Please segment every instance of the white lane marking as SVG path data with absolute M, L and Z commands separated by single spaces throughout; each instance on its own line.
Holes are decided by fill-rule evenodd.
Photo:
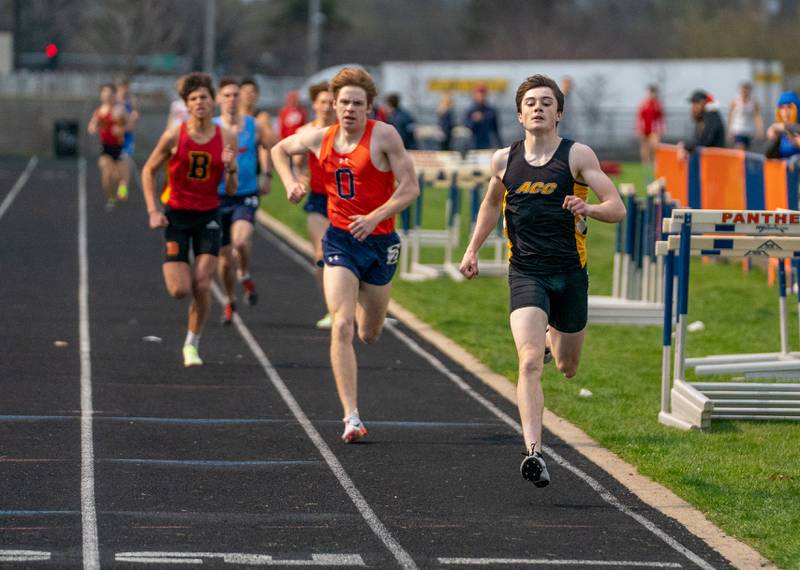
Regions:
M 0 562 L 11 562 L 34 561 L 42 561 L 51 559 L 51 553 L 46 551 L 26 550 L 20 550 L 4 549 L 0 551 Z
M 647 518 L 629 509 L 615 496 L 592 477 L 568 461 L 549 447 L 544 447 L 545 452 L 557 463 L 581 479 L 600 495 L 602 499 L 623 513 L 631 517 L 676 551 L 704 570 L 714 570 L 714 567 L 692 551 L 685 547 Z M 491 412 L 520 435 L 522 430 L 518 422 L 501 410 L 497 406 L 474 390 L 468 383 L 452 372 L 438 359 L 405 334 L 391 322 L 387 322 L 385 326 L 400 340 L 424 359 L 467 394 Z M 313 273 L 313 266 L 311 262 L 266 230 L 257 225 L 260 234 L 276 245 L 309 272 Z
M 212 559 L 221 560 L 225 563 L 232 564 L 263 566 L 357 566 L 362 567 L 366 565 L 359 554 L 312 554 L 310 559 L 276 559 L 269 555 L 241 553 L 179 552 L 122 552 L 115 555 L 115 561 L 149 564 L 203 564 L 204 559 Z
M 81 433 L 81 501 L 82 521 L 83 567 L 87 569 L 100 568 L 96 507 L 95 500 L 93 431 L 92 421 L 93 413 L 92 393 L 91 348 L 89 324 L 89 310 L 88 301 L 89 283 L 86 190 L 86 161 L 82 158 L 78 160 L 79 212 L 78 250 L 79 256 L 80 371 Z
M 18 194 L 27 182 L 33 170 L 38 162 L 38 157 L 34 155 L 29 161 L 26 167 L 6 197 L 0 205 L 0 217 L 1 219 Z
M 338 459 L 316 429 L 265 354 L 238 313 L 234 313 L 234 323 L 238 331 L 266 373 L 271 382 L 304 430 L 325 460 L 331 470 L 372 531 L 383 543 L 403 568 L 416 569 L 417 567 L 410 555 L 391 534 L 372 509 L 347 473 Z M 220 304 L 225 303 L 221 292 L 216 283 L 212 287 L 213 293 Z
M 663 568 L 681 568 L 680 563 L 665 562 L 594 560 L 570 560 L 548 559 L 536 559 L 488 558 L 438 558 L 439 563 L 447 565 L 477 565 L 481 566 L 508 565 L 549 566 L 590 566 L 594 567 L 601 566 L 626 567 Z

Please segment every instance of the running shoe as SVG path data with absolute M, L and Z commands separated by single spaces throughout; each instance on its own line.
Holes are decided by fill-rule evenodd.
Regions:
M 111 212 L 115 207 L 115 201 L 113 198 L 109 198 L 106 202 L 105 207 L 105 211 L 107 212 Z
M 231 325 L 233 321 L 233 315 L 236 310 L 235 303 L 225 303 L 223 310 L 223 316 L 221 322 L 224 325 Z
M 553 356 L 551 350 L 551 349 L 546 347 L 544 352 L 543 363 L 547 364 L 553 360 Z
M 117 189 L 117 199 L 121 201 L 127 201 L 128 197 L 128 188 L 126 184 L 120 182 Z
M 367 436 L 368 432 L 360 418 L 356 416 L 351 416 L 343 419 L 345 426 L 342 436 L 342 440 L 346 443 L 353 443 Z
M 530 481 L 537 487 L 544 487 L 548 485 L 550 481 L 550 477 L 543 456 L 540 452 L 534 450 L 534 444 L 532 444 L 530 454 L 523 454 L 524 458 L 520 466 L 520 472 L 523 479 Z
M 322 330 L 327 330 L 331 329 L 332 325 L 332 316 L 330 313 L 326 313 L 326 315 L 316 322 L 316 328 Z
M 198 348 L 191 344 L 183 345 L 183 351 L 184 367 L 200 366 L 204 364 L 198 353 Z
M 244 298 L 248 305 L 253 306 L 257 305 L 258 299 L 258 295 L 253 281 L 251 278 L 247 278 L 242 281 L 242 285 L 244 289 Z

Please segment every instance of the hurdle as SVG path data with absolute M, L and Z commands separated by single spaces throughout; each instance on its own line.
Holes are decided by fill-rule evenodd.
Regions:
M 458 169 L 461 163 L 460 153 L 453 151 L 412 151 L 411 154 L 419 180 L 420 194 L 413 206 L 413 216 L 411 207 L 401 214 L 401 230 L 400 234 L 403 245 L 399 262 L 399 278 L 411 281 L 421 281 L 447 275 L 456 280 L 462 279 L 454 254 L 460 243 L 460 211 L 461 207 L 460 192 L 458 185 Z M 444 229 L 423 229 L 422 223 L 425 195 L 427 191 L 437 191 L 447 190 L 447 195 L 444 219 Z M 443 249 L 443 262 L 439 264 L 425 264 L 421 262 L 421 251 L 423 247 L 434 247 Z
M 762 420 L 767 419 L 800 420 L 800 383 L 722 382 L 688 382 L 684 376 L 688 363 L 685 355 L 687 325 L 690 260 L 691 255 L 735 257 L 768 256 L 782 259 L 800 257 L 800 211 L 787 212 L 677 209 L 664 224 L 665 233 L 675 234 L 656 244 L 656 254 L 665 257 L 661 395 L 661 406 L 658 418 L 661 423 L 682 429 L 708 429 L 713 418 Z M 772 361 L 746 361 L 708 366 L 707 373 L 742 372 L 753 378 L 780 377 L 800 378 L 800 359 L 787 351 L 788 358 Z M 673 330 L 672 293 L 674 277 L 677 273 L 678 286 L 674 349 L 674 369 L 671 368 L 672 334 Z M 781 271 L 781 289 L 786 292 L 785 272 Z M 756 235 L 747 235 L 747 230 L 754 231 Z M 699 235 L 713 233 L 718 235 Z
M 589 300 L 589 321 L 596 324 L 637 325 L 661 325 L 663 306 L 662 292 L 660 286 L 663 263 L 658 260 L 655 254 L 655 244 L 659 236 L 661 221 L 664 215 L 671 211 L 673 204 L 665 188 L 664 180 L 660 179 L 648 185 L 646 199 L 637 198 L 633 184 L 620 184 L 620 192 L 627 210 L 625 223 L 616 225 L 615 248 L 612 271 L 612 296 L 590 295 Z

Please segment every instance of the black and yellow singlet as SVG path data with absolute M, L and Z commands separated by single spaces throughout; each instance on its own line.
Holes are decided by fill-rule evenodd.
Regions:
M 506 170 L 502 180 L 506 190 L 503 205 L 503 212 L 509 251 L 509 261 L 512 266 L 527 273 L 543 275 L 566 272 L 586 267 L 586 223 L 583 217 L 574 215 L 568 210 L 562 208 L 565 197 L 573 194 L 586 201 L 589 187 L 573 178 L 569 165 L 569 154 L 574 141 L 567 139 L 562 139 L 551 159 L 542 166 L 532 166 L 525 159 L 524 141 L 519 141 L 511 145 Z

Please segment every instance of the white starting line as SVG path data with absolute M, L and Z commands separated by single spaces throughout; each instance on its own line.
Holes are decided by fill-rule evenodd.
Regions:
M 0 550 L 0 562 L 12 562 L 35 561 L 46 561 L 51 559 L 51 553 L 46 551 L 26 550 L 16 550 L 6 549 L 4 550 Z
M 205 559 L 231 564 L 259 566 L 329 566 L 340 567 L 365 566 L 362 556 L 355 554 L 312 554 L 310 559 L 275 559 L 271 555 L 239 553 L 182 552 L 144 552 L 122 552 L 115 555 L 115 561 L 145 564 L 185 564 L 202 565 Z

